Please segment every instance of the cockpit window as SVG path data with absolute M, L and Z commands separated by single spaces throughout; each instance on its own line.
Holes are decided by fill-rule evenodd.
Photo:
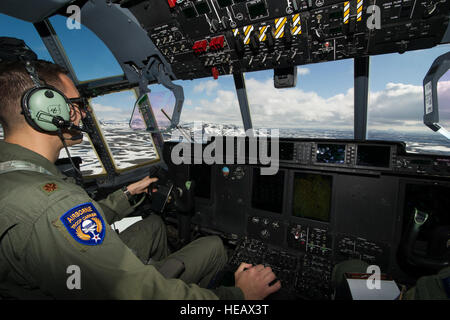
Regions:
M 87 134 L 84 134 L 82 143 L 69 147 L 68 146 L 69 152 L 71 157 L 80 157 L 82 161 L 80 165 L 80 170 L 83 176 L 92 176 L 105 174 L 106 172 L 95 150 L 92 145 L 91 141 Z M 65 149 L 63 148 L 60 152 L 59 159 L 65 158 L 69 157 L 68 156 Z
M 438 133 L 431 130 L 423 124 L 424 105 L 423 88 L 423 80 L 429 68 L 435 59 L 442 54 L 448 52 L 450 45 L 441 45 L 430 49 L 411 51 L 401 54 L 389 54 L 370 57 L 369 97 L 368 112 L 368 138 L 376 140 L 392 140 L 405 141 L 407 152 L 450 155 L 450 146 L 447 139 Z
M 39 35 L 32 23 L 31 23 L 0 13 L 0 37 L 12 37 L 24 40 L 27 45 L 37 54 L 38 58 L 44 60 L 54 62 Z
M 113 160 L 116 170 L 123 170 L 150 163 L 160 159 L 154 145 L 152 138 L 149 132 L 141 130 L 132 130 L 129 125 L 134 106 L 136 100 L 136 96 L 133 91 L 128 90 L 109 94 L 91 99 L 91 105 Z
M 221 76 L 215 81 L 212 77 L 193 80 L 179 81 L 175 81 L 176 84 L 183 86 L 185 98 L 180 120 L 180 126 L 190 132 L 198 131 L 198 129 L 206 135 L 239 135 L 244 133 L 243 124 L 233 78 L 231 75 Z
M 69 29 L 67 26 L 67 18 L 62 16 L 56 15 L 49 19 L 61 42 L 77 76 L 80 81 L 86 81 L 100 78 L 104 78 L 113 76 L 122 75 L 123 71 L 118 62 L 103 42 L 91 31 L 81 23 L 80 29 Z
M 170 90 L 159 84 L 155 84 L 148 87 L 150 91 L 148 94 L 149 102 L 159 130 L 162 132 L 165 138 L 168 137 L 168 133 L 170 133 L 171 122 L 176 104 L 176 99 L 174 93 Z M 137 112 L 138 110 L 133 111 Z
M 0 37 L 11 37 L 18 38 L 24 40 L 27 45 L 37 54 L 38 58 L 44 60 L 53 62 L 53 60 L 33 25 L 31 23 L 0 13 Z M 3 130 L 0 124 L 0 139 L 3 139 Z
M 257 130 L 262 128 L 279 130 L 280 137 L 315 138 L 337 138 L 342 139 L 353 138 L 353 115 L 354 109 L 353 80 L 353 59 L 316 64 L 311 64 L 297 67 L 297 84 L 295 88 L 279 89 L 274 88 L 274 71 L 270 70 L 247 73 L 245 77 L 248 97 L 253 126 Z

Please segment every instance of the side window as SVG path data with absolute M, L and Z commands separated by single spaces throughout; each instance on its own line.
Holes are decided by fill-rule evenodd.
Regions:
M 53 62 L 53 61 L 49 53 L 35 28 L 34 28 L 33 24 L 4 14 L 0 13 L 0 37 L 11 37 L 18 38 L 24 40 L 27 45 L 36 53 L 39 59 L 45 60 Z
M 103 42 L 93 32 L 83 25 L 78 29 L 68 29 L 66 23 L 66 17 L 57 15 L 50 18 L 50 21 L 58 36 L 61 42 L 77 76 L 80 81 L 84 81 L 114 76 L 123 74 L 123 70 L 113 55 Z
M 68 147 L 69 151 L 71 157 L 80 157 L 82 161 L 80 165 L 80 169 L 83 175 L 84 176 L 88 176 L 101 175 L 106 173 L 106 172 L 95 150 L 92 145 L 92 143 L 87 135 L 88 134 L 84 134 L 82 143 L 74 146 Z M 65 149 L 63 148 L 60 153 L 59 158 L 67 158 L 68 156 Z
M 38 58 L 44 60 L 53 62 L 53 61 L 50 55 L 36 30 L 32 24 L 28 22 L 18 19 L 9 16 L 4 14 L 0 13 L 0 37 L 11 37 L 18 38 L 24 40 L 27 45 L 37 54 Z M 0 124 L 0 139 L 3 139 L 3 130 Z
M 410 51 L 403 54 L 388 54 L 371 57 L 370 68 L 368 119 L 368 138 L 376 140 L 394 140 L 405 141 L 407 152 L 450 155 L 450 149 L 447 139 L 438 133 L 434 132 L 424 125 L 423 120 L 424 107 L 423 94 L 423 79 L 433 61 L 442 54 L 448 52 L 450 45 L 447 44 L 424 50 Z
M 164 140 L 169 140 L 169 129 L 171 125 L 171 120 L 173 116 L 174 108 L 176 103 L 176 99 L 172 91 L 159 84 L 155 84 L 150 86 L 149 87 L 150 91 L 148 94 L 149 102 L 159 130 L 163 133 Z M 134 110 L 135 114 L 139 110 Z M 139 112 L 139 117 L 143 117 L 140 114 Z
M 91 106 L 109 149 L 110 154 L 118 171 L 132 168 L 150 163 L 159 160 L 159 157 L 149 132 L 141 130 L 135 131 L 129 127 L 130 120 L 136 99 L 135 91 L 127 90 L 128 91 L 117 92 L 94 98 L 91 101 Z

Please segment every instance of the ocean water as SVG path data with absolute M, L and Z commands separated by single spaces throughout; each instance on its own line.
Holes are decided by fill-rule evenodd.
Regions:
M 153 160 L 157 157 L 153 143 L 148 132 L 144 131 L 134 131 L 130 129 L 127 123 L 111 122 L 102 122 L 101 126 L 104 136 L 114 160 L 115 166 L 119 169 L 124 169 Z M 405 141 L 407 151 L 413 153 L 420 153 L 450 156 L 450 140 L 434 132 L 425 133 L 405 132 L 392 131 L 370 131 L 368 139 L 373 140 Z M 238 126 L 207 123 L 201 126 L 190 124 L 185 124 L 181 126 L 185 134 L 206 141 L 207 137 L 216 135 L 231 136 L 245 136 L 244 128 Z M 81 167 L 83 174 L 88 175 L 101 174 L 104 170 L 86 134 L 82 143 L 69 148 L 70 156 L 79 156 L 83 160 Z M 299 138 L 353 139 L 353 134 L 352 130 L 338 130 L 332 129 L 328 130 L 302 129 L 278 129 L 280 137 Z M 183 136 L 178 129 L 164 134 L 165 140 L 179 141 Z M 261 128 L 255 130 L 255 135 L 270 135 L 273 131 Z M 66 153 L 64 149 L 60 153 L 60 158 L 67 157 Z M 0 139 L 3 139 L 3 133 L 0 127 Z

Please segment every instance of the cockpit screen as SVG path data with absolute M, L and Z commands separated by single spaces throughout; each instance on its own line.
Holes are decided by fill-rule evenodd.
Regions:
M 307 218 L 320 221 L 329 222 L 331 205 L 332 180 L 332 176 L 324 175 L 300 173 L 296 173 L 294 177 L 293 211 L 293 215 L 297 217 Z
M 247 3 L 248 12 L 250 17 L 250 19 L 254 20 L 268 15 L 267 9 L 264 1 L 254 1 L 252 2 Z
M 377 167 L 381 167 L 390 168 L 390 147 L 388 146 L 358 145 L 357 152 L 357 160 L 356 165 L 360 166 Z
M 343 144 L 318 144 L 317 147 L 317 153 L 316 162 L 319 163 L 324 163 L 343 164 L 345 161 L 345 156 L 346 146 Z
M 211 199 L 211 166 L 206 165 L 194 164 L 191 168 L 191 179 L 196 182 L 195 189 L 195 196 L 200 198 Z
M 279 142 L 279 154 L 280 160 L 285 161 L 292 161 L 294 158 L 294 144 L 292 143 Z
M 277 213 L 281 213 L 282 211 L 284 189 L 284 185 L 285 171 L 280 170 L 274 175 L 260 175 L 260 168 L 254 168 L 253 173 L 252 200 L 252 206 L 253 208 Z

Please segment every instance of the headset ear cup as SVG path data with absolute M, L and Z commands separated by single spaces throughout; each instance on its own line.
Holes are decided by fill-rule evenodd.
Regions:
M 25 92 L 25 93 L 22 98 L 22 102 L 21 105 L 22 109 L 22 113 L 24 116 L 26 121 L 31 127 L 40 132 L 45 133 L 47 132 L 38 126 L 32 118 L 30 113 L 29 104 L 29 98 L 35 88 L 33 88 Z
M 22 101 L 22 110 L 27 122 L 35 129 L 41 132 L 48 133 L 48 132 L 52 133 L 64 128 L 64 126 L 56 126 L 54 120 L 57 119 L 64 120 L 64 123 L 70 123 L 70 108 L 67 100 L 63 93 L 52 87 L 36 87 L 27 91 L 24 95 Z

